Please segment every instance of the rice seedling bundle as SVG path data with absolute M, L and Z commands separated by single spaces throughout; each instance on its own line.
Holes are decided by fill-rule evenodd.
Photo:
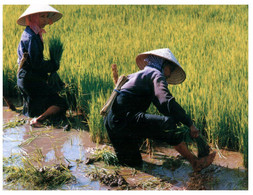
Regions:
M 60 65 L 60 63 L 63 51 L 63 44 L 60 39 L 59 37 L 54 37 L 49 40 L 49 48 L 50 60 L 51 60 L 55 61 L 57 65 Z
M 49 50 L 50 60 L 54 62 L 57 67 L 59 68 L 62 55 L 63 51 L 63 45 L 59 37 L 54 37 L 49 40 Z M 51 72 L 48 79 L 48 84 L 53 87 L 56 92 L 57 92 L 61 91 L 64 87 L 65 84 L 62 81 L 57 73 L 58 72 Z

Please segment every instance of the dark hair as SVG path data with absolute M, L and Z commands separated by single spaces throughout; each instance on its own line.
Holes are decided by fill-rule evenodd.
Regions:
M 169 66 L 172 73 L 174 71 L 176 67 L 175 64 L 168 60 L 165 60 L 162 65 L 162 68 L 166 67 L 164 66 Z

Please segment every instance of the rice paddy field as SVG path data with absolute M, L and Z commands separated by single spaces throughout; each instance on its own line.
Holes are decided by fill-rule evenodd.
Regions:
M 77 108 L 84 111 L 87 118 L 90 134 L 95 142 L 109 141 L 103 123 L 103 117 L 98 113 L 110 95 L 114 87 L 111 68 L 111 64 L 117 64 L 119 73 L 126 75 L 139 70 L 134 59 L 139 53 L 160 48 L 170 48 L 186 72 L 187 78 L 182 84 L 173 86 L 169 85 L 169 89 L 176 99 L 191 117 L 212 146 L 241 152 L 244 156 L 244 163 L 246 168 L 248 163 L 248 5 L 242 5 L 52 5 L 63 14 L 63 18 L 54 24 L 46 27 L 47 33 L 43 35 L 45 47 L 45 58 L 49 57 L 48 41 L 51 37 L 57 35 L 65 45 L 60 67 L 58 72 L 63 81 L 73 88 L 77 101 Z M 16 21 L 29 5 L 3 5 L 3 91 L 5 96 L 14 97 L 20 97 L 16 85 L 17 57 L 17 47 L 24 27 L 17 25 Z M 153 105 L 148 111 L 152 113 L 158 113 Z

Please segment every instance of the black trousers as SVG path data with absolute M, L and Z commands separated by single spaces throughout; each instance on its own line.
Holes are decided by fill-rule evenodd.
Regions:
M 176 130 L 176 123 L 173 117 L 162 116 L 156 115 L 147 114 L 142 112 L 132 113 L 127 113 L 124 115 L 117 115 L 111 110 L 105 119 L 105 126 L 107 130 L 110 140 L 113 146 L 119 161 L 121 164 L 125 164 L 129 166 L 140 166 L 142 163 L 142 158 L 139 149 L 140 145 L 140 141 L 144 138 L 148 138 L 161 141 L 166 142 L 170 145 L 176 145 L 180 144 L 183 140 L 183 135 Z
M 32 117 L 38 116 L 45 112 L 47 108 L 48 108 L 53 105 L 58 106 L 62 108 L 62 112 L 58 114 L 63 116 L 68 108 L 68 106 L 66 100 L 58 95 L 47 83 L 46 81 L 30 71 L 27 71 L 23 69 L 21 69 L 18 74 L 17 81 L 17 85 L 24 99 L 23 114 L 27 116 Z

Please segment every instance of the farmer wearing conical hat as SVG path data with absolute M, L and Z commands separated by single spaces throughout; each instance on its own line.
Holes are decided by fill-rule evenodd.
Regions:
M 184 141 L 184 136 L 177 129 L 176 125 L 180 122 L 189 127 L 191 137 L 196 139 L 199 135 L 199 131 L 195 126 L 190 118 L 185 111 L 176 101 L 168 89 L 168 84 L 178 84 L 183 82 L 186 78 L 186 74 L 172 53 L 168 48 L 163 48 L 139 54 L 136 59 L 136 63 L 141 70 L 135 73 L 128 75 L 128 81 L 123 85 L 116 98 L 111 109 L 105 119 L 105 124 L 108 134 L 116 153 L 120 163 L 130 166 L 142 166 L 142 158 L 139 149 L 139 141 L 144 138 L 149 138 L 166 142 L 171 145 L 184 157 L 190 162 L 194 171 L 199 171 L 208 166 L 212 163 L 215 157 L 215 152 L 208 154 L 204 157 L 197 157 L 189 151 Z M 152 102 L 163 116 L 148 114 L 146 112 Z
M 43 51 L 44 47 L 43 40 L 43 33 L 45 33 L 44 27 L 49 24 L 52 24 L 60 19 L 62 15 L 59 11 L 48 5 L 30 5 L 25 12 L 21 15 L 17 21 L 18 24 L 26 27 L 21 37 L 21 40 L 18 46 L 18 59 L 19 67 L 17 77 L 17 84 L 22 94 L 24 101 L 23 114 L 30 117 L 36 117 L 30 121 L 30 124 L 36 127 L 41 126 L 43 120 L 49 117 L 59 115 L 64 115 L 67 109 L 66 101 L 57 94 L 47 83 L 48 73 L 56 72 L 59 68 L 59 64 L 53 60 L 45 60 L 43 56 Z

